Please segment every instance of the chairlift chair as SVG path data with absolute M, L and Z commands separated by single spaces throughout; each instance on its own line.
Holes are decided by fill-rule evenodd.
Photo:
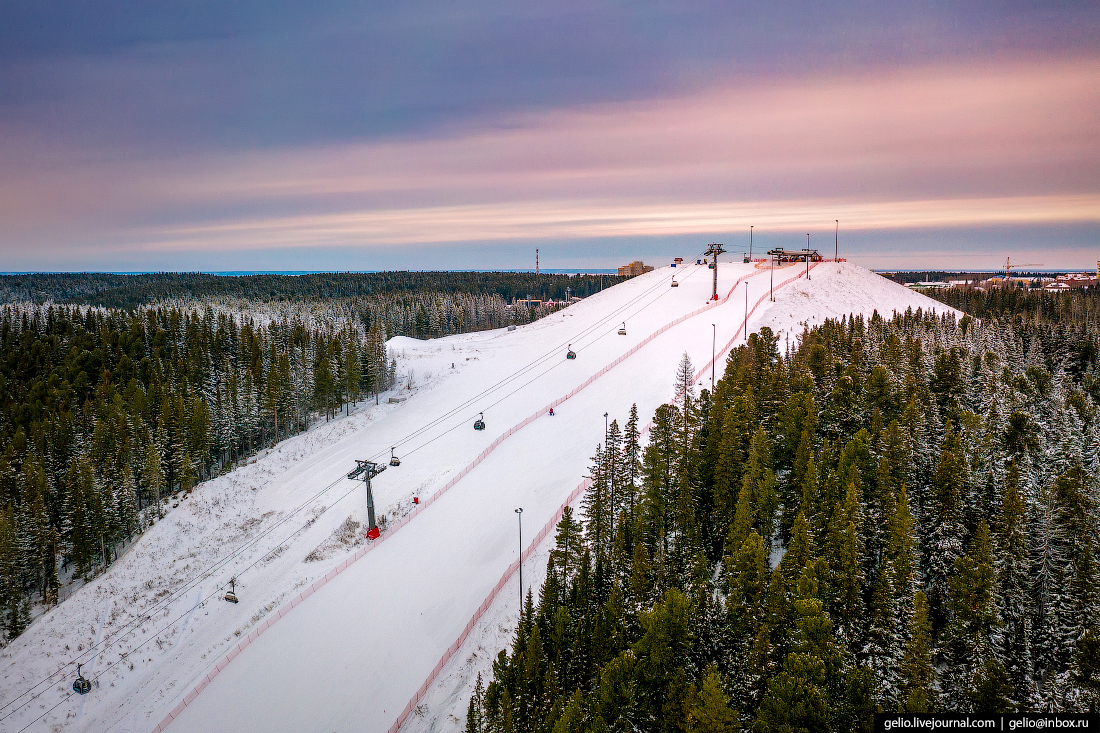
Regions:
M 679 286 L 679 283 L 673 278 L 671 282 L 671 287 L 675 288 Z
M 483 413 L 479 413 L 479 418 L 475 422 L 473 426 L 475 430 L 482 431 L 485 429 L 485 423 L 483 419 Z
M 235 577 L 230 580 L 231 589 L 224 597 L 225 601 L 236 604 L 239 600 L 235 593 Z
M 400 459 L 394 455 L 395 447 L 391 447 L 391 457 L 389 463 L 390 466 L 396 467 L 401 465 Z
M 566 358 L 570 360 L 576 359 L 576 354 L 571 348 L 571 344 L 569 344 L 567 353 Z
M 89 693 L 92 685 L 90 681 L 83 677 L 81 670 L 82 664 L 78 663 L 78 677 L 73 683 L 72 689 L 78 694 L 83 695 Z
M 618 331 L 618 335 L 624 335 L 624 337 L 627 333 L 626 330 L 625 321 L 621 326 Z

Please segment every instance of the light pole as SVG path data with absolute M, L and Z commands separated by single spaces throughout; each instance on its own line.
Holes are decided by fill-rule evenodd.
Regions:
M 809 265 L 810 257 L 809 253 L 810 249 L 809 242 L 811 234 L 807 233 L 807 243 L 805 260 L 806 266 L 806 274 L 807 280 L 810 280 L 810 276 Z
M 603 416 L 604 416 L 605 420 L 605 436 L 604 441 L 606 445 L 606 442 L 607 434 L 609 429 L 608 422 L 608 412 L 605 412 Z
M 838 239 L 839 221 L 835 220 L 836 223 L 835 240 L 834 261 L 838 261 Z
M 715 375 L 714 371 L 716 366 L 715 361 L 716 357 L 715 353 L 716 343 L 716 324 L 712 323 L 712 359 L 711 363 L 712 377 L 712 388 L 711 393 L 713 397 L 715 386 Z
M 747 320 L 749 305 L 748 283 L 747 280 L 744 284 L 745 286 L 745 312 L 743 328 L 743 336 L 747 345 L 748 334 L 747 329 Z
M 775 263 L 778 259 L 778 256 L 773 256 L 772 261 L 770 263 L 771 267 L 769 268 L 770 272 L 770 301 L 774 303 L 774 275 Z
M 750 243 L 749 258 L 750 264 L 752 261 L 752 253 L 753 231 L 753 225 L 750 225 Z
M 522 516 L 523 508 L 521 507 L 514 510 L 517 515 L 519 531 L 519 602 L 520 600 L 519 613 L 521 619 L 523 611 L 523 594 L 522 571 L 522 555 L 523 551 L 522 538 Z

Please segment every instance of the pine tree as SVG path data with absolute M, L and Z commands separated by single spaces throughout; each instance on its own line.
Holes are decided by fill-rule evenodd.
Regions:
M 1015 462 L 1011 462 L 1007 473 L 995 535 L 994 572 L 996 593 L 995 606 L 1004 625 L 993 636 L 1000 661 L 1004 664 L 1013 683 L 1013 699 L 1022 701 L 1029 700 L 1032 684 L 1030 638 L 1031 634 L 1031 580 L 1030 542 L 1027 532 L 1027 508 L 1019 489 Z
M 827 557 L 829 564 L 828 599 L 830 612 L 837 622 L 837 636 L 854 651 L 858 643 L 859 627 L 863 617 L 864 550 L 860 495 L 856 483 L 850 483 L 843 507 L 833 517 L 826 542 Z
M 467 713 L 465 733 L 484 733 L 482 708 L 484 699 L 484 688 L 481 675 L 479 671 L 474 691 L 469 703 Z
M 960 438 L 948 423 L 939 460 L 933 475 L 929 533 L 926 543 L 928 561 L 927 582 L 930 606 L 934 619 L 945 620 L 948 592 L 948 580 L 954 572 L 955 561 L 963 554 L 963 534 L 961 501 L 967 490 L 967 470 Z
M 781 671 L 769 681 L 766 694 L 758 710 L 754 729 L 763 733 L 797 730 L 828 730 L 834 713 L 833 696 L 830 689 L 841 673 L 842 656 L 833 637 L 831 621 L 815 591 L 814 580 L 805 572 L 798 582 L 798 597 L 794 602 L 797 629 L 792 650 L 786 657 Z
M 1000 624 L 994 603 L 994 578 L 991 537 L 988 526 L 983 518 L 976 530 L 970 554 L 955 560 L 956 574 L 949 579 L 948 611 L 951 619 L 944 633 L 945 658 L 949 661 L 951 673 L 945 677 L 944 701 L 951 709 L 965 709 L 972 693 L 974 676 L 985 662 L 992 659 L 992 634 Z
M 930 609 L 923 591 L 917 590 L 913 600 L 913 612 L 909 627 L 909 642 L 903 657 L 900 676 L 901 680 L 900 698 L 901 702 L 900 712 L 917 713 L 925 713 L 934 712 L 937 706 L 937 697 L 934 685 L 935 677 L 932 656 L 932 629 Z
M 622 445 L 621 465 L 623 474 L 623 480 L 622 485 L 624 490 L 623 503 L 627 511 L 627 520 L 632 526 L 636 518 L 635 507 L 638 481 L 641 475 L 641 453 L 637 406 L 635 402 L 631 408 L 624 430 Z
M 891 561 L 887 560 L 880 565 L 872 587 L 872 594 L 869 606 L 864 645 L 860 651 L 859 657 L 863 659 L 877 682 L 874 699 L 883 709 L 892 710 L 897 708 L 900 677 L 899 670 L 902 654 L 901 639 L 898 633 L 896 596 L 894 584 L 895 574 Z
M 711 666 L 692 689 L 689 697 L 687 718 L 685 728 L 686 733 L 733 733 L 741 729 L 738 713 L 730 707 L 728 698 L 723 689 L 722 681 L 715 667 Z
M 159 514 L 160 508 L 161 496 L 161 492 L 164 487 L 164 478 L 158 453 L 154 446 L 149 446 L 146 451 L 146 458 L 143 473 L 143 480 L 146 490 L 150 492 L 154 504 Z
M 128 540 L 137 529 L 138 517 L 137 488 L 128 462 L 124 467 L 122 478 L 116 488 L 115 502 L 118 513 L 119 525 Z
M 742 480 L 742 488 L 738 498 L 737 514 L 741 513 L 743 503 L 748 502 L 752 520 L 752 527 L 758 531 L 769 548 L 777 529 L 777 520 L 778 499 L 776 487 L 777 481 L 771 466 L 771 450 L 769 438 L 763 428 L 759 428 L 753 435 L 749 457 Z M 735 527 L 737 522 L 735 514 Z
M 753 656 L 752 651 L 763 626 L 770 575 L 767 555 L 763 541 L 756 532 L 751 532 L 738 550 L 727 558 L 726 566 L 727 602 L 727 620 L 723 640 L 723 648 L 727 650 L 726 668 L 732 670 L 734 691 L 737 706 L 744 710 L 755 707 L 758 700 L 753 698 L 754 679 L 762 672 L 751 663 Z

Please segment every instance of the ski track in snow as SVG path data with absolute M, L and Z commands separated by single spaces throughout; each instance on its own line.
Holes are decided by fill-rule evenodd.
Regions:
M 412 496 L 429 496 L 499 435 L 528 414 L 566 393 L 663 325 L 701 306 L 710 292 L 711 271 L 692 265 L 678 269 L 659 268 L 516 331 L 497 330 L 424 341 L 398 337 L 389 342 L 401 368 L 400 390 L 382 396 L 382 404 L 360 403 L 349 416 L 313 424 L 311 429 L 259 454 L 245 466 L 201 484 L 132 545 L 110 568 L 36 621 L 0 653 L 0 731 L 149 731 L 244 637 L 292 598 L 355 552 L 355 547 L 329 553 L 319 562 L 303 562 L 349 515 L 362 520 L 364 491 L 342 477 L 360 457 L 388 455 L 390 445 L 550 350 L 553 357 L 397 450 L 404 463 L 374 479 L 378 513 L 397 520 L 412 508 Z M 727 301 L 670 329 L 557 409 L 556 417 L 537 420 L 507 440 L 434 504 L 267 630 L 193 701 L 167 731 L 211 730 L 216 727 L 276 731 L 386 731 L 517 554 L 514 506 L 524 506 L 525 536 L 537 533 L 587 471 L 588 457 L 602 437 L 604 411 L 622 423 L 634 401 L 644 422 L 672 393 L 674 370 L 684 350 L 698 366 L 709 361 L 713 328 L 721 347 L 744 320 L 743 285 Z M 749 318 L 750 332 L 768 325 L 784 342 L 829 317 L 920 308 L 949 312 L 949 308 L 853 265 L 825 263 L 779 291 Z M 501 592 L 405 722 L 405 731 L 455 731 L 463 729 L 466 705 L 479 671 L 487 680 L 497 652 L 511 641 L 518 607 L 518 592 Z M 719 293 L 749 273 L 750 306 L 768 290 L 768 276 L 745 264 L 720 264 Z M 83 699 L 71 693 L 76 661 L 90 661 L 100 619 L 103 645 L 95 654 L 96 687 Z M 524 562 L 524 584 L 538 591 L 553 534 Z M 250 548 L 241 549 L 331 483 L 333 487 Z M 240 555 L 197 584 L 187 582 L 237 550 Z M 238 605 L 221 601 L 230 577 L 238 575 Z M 165 605 L 128 635 L 118 631 L 159 604 Z M 487 431 L 475 434 L 468 426 L 480 410 L 486 409 Z M 64 672 L 34 689 L 35 699 L 23 694 L 59 667 Z M 775 272 L 777 284 L 796 273 L 796 265 Z M 585 338 L 573 336 L 602 318 L 606 321 Z M 567 341 L 579 353 L 577 361 L 563 361 Z M 404 404 L 385 404 L 393 393 L 409 398 Z M 650 293 L 625 309 L 623 305 L 651 287 Z M 625 318 L 629 336 L 614 333 Z M 681 287 L 667 287 L 674 273 Z

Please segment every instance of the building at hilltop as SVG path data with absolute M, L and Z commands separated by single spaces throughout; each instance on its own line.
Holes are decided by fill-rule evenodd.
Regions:
M 653 266 L 648 266 L 639 260 L 618 268 L 618 275 L 632 277 L 654 270 Z

